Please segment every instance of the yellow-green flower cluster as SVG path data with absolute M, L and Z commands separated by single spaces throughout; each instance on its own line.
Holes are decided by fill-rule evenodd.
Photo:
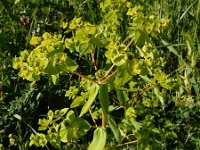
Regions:
M 44 74 L 51 75 L 56 75 L 63 72 L 64 71 L 74 71 L 77 67 L 76 63 L 68 57 L 66 53 L 63 52 L 65 48 L 63 40 L 61 35 L 55 35 L 57 34 L 51 35 L 52 34 L 46 32 L 40 37 L 33 36 L 29 43 L 34 46 L 36 48 L 31 51 L 25 50 L 21 52 L 19 57 L 14 58 L 13 67 L 15 69 L 20 69 L 19 74 L 17 74 L 21 77 L 30 81 L 36 81 L 40 79 L 40 75 L 46 75 Z

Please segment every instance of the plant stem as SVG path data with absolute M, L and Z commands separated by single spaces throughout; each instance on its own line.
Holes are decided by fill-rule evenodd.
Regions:
M 97 69 L 96 62 L 94 56 L 94 52 L 91 51 L 91 57 L 94 68 L 97 73 L 98 71 L 98 67 Z M 98 75 L 96 77 L 98 81 L 98 83 L 101 83 L 101 80 Z
M 97 73 L 98 69 L 96 65 L 96 62 L 94 56 L 94 52 L 91 51 L 91 54 L 90 52 L 92 61 L 95 71 L 96 71 Z
M 116 74 L 116 71 L 114 72 L 106 77 L 107 78 L 103 78 L 105 79 L 100 82 L 103 83 L 104 83 L 108 80 L 114 75 Z
M 133 141 L 132 141 L 125 143 L 117 144 L 116 147 L 119 147 L 128 145 L 132 144 L 137 143 L 137 140 Z
M 105 120 L 105 116 L 103 112 L 102 113 L 102 128 L 105 128 L 106 123 Z
M 139 96 L 144 95 L 142 94 L 146 93 L 155 87 L 159 85 L 159 83 L 153 86 L 149 87 L 146 89 L 140 92 L 137 92 L 137 94 L 133 96 L 130 100 L 130 102 L 131 100 L 133 105 L 134 103 L 134 99 Z
M 94 118 L 92 114 L 91 109 L 89 109 L 89 112 L 93 122 L 94 122 L 96 129 L 98 127 Z
M 81 77 L 93 83 L 99 84 L 98 83 L 98 82 L 89 78 L 86 76 L 76 71 L 70 73 L 73 73 L 79 76 L 80 77 Z
M 110 73 L 111 73 L 115 66 L 114 63 L 106 73 L 104 76 L 105 79 Z
M 124 41 L 121 43 L 124 44 L 129 38 L 130 37 L 126 37 Z
M 133 37 L 126 47 L 126 49 L 130 47 L 130 45 L 134 42 L 134 38 Z

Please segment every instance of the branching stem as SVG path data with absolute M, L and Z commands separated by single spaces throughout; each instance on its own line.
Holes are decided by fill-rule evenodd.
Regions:
M 86 76 L 76 71 L 73 71 L 75 72 L 71 72 L 79 76 L 80 77 L 81 77 L 93 83 L 97 83 L 98 85 L 98 82 L 89 78 Z
M 104 78 L 105 78 L 111 73 L 115 66 L 114 63 L 106 73 L 105 72 Z
M 113 73 L 109 75 L 101 81 L 103 82 L 101 83 L 104 83 L 108 80 L 117 73 L 116 72 L 115 70 Z

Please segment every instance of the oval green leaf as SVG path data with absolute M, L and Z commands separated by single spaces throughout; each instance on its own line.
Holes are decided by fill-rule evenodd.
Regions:
M 82 108 L 81 112 L 79 116 L 80 117 L 84 115 L 88 110 L 94 101 L 98 93 L 99 89 L 99 85 L 98 85 L 94 83 L 91 87 L 89 95 L 89 99 L 88 100 Z
M 114 135 L 114 136 L 118 143 L 121 141 L 121 134 L 119 129 L 115 121 L 112 116 L 109 115 L 108 118 L 108 122 Z
M 101 106 L 102 109 L 105 116 L 106 121 L 107 121 L 108 115 L 109 100 L 108 89 L 108 85 L 106 84 L 102 84 L 104 85 L 101 85 L 99 92 L 99 98 Z
M 88 148 L 88 150 L 103 150 L 106 142 L 106 133 L 105 129 L 101 128 L 97 128 L 94 132 L 93 139 L 91 143 Z

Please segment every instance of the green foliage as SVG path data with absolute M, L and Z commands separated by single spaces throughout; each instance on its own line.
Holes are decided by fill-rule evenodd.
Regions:
M 79 117 L 83 117 L 84 113 L 91 112 L 90 108 L 97 98 L 97 94 L 99 94 L 99 99 L 103 114 L 102 119 L 102 127 L 104 128 L 107 122 L 112 130 L 117 142 L 121 143 L 121 134 L 115 121 L 111 114 L 109 112 L 109 92 L 113 91 L 117 91 L 119 99 L 124 106 L 129 99 L 124 100 L 125 92 L 120 93 L 118 88 L 126 87 L 125 84 L 131 81 L 136 75 L 147 76 L 154 76 L 151 80 L 156 80 L 157 82 L 151 82 L 155 87 L 155 94 L 158 98 L 164 107 L 164 99 L 162 94 L 157 86 L 158 82 L 161 88 L 167 89 L 171 87 L 164 86 L 164 82 L 171 83 L 166 78 L 161 70 L 162 64 L 154 63 L 159 57 L 154 47 L 153 49 L 153 41 L 151 37 L 157 33 L 159 34 L 163 28 L 167 26 L 167 20 L 164 25 L 161 21 L 153 19 L 154 17 L 144 16 L 142 6 L 135 6 L 129 5 L 121 10 L 114 8 L 109 12 L 104 10 L 101 14 L 105 13 L 101 23 L 97 24 L 92 24 L 76 17 L 69 22 L 69 28 L 66 28 L 66 23 L 62 27 L 66 29 L 65 33 L 72 33 L 72 37 L 63 38 L 61 35 L 45 33 L 40 37 L 32 37 L 29 44 L 36 45 L 34 49 L 30 52 L 26 50 L 21 52 L 20 57 L 15 58 L 13 66 L 16 69 L 20 68 L 19 76 L 30 81 L 36 81 L 40 79 L 40 75 L 49 75 L 53 76 L 53 83 L 56 83 L 57 77 L 61 74 L 72 73 L 76 74 L 85 79 L 92 82 L 86 91 L 88 91 L 88 100 L 76 95 L 79 93 L 80 85 L 71 86 L 65 96 L 73 100 L 71 107 L 77 107 L 83 104 L 84 100 L 86 102 L 82 107 Z M 96 68 L 96 79 L 91 79 L 76 71 L 78 64 L 68 56 L 69 54 L 74 58 L 76 58 L 76 54 L 86 57 L 91 54 L 92 63 L 96 66 L 94 55 L 98 49 L 101 49 L 101 53 L 106 56 L 104 60 L 99 60 L 99 62 L 110 62 L 111 65 L 109 70 L 106 70 L 105 66 L 102 66 L 105 71 L 101 73 L 97 71 L 97 65 Z M 55 132 L 61 132 L 60 136 L 65 135 L 66 137 L 57 138 L 57 141 L 66 142 L 75 140 L 80 136 L 75 137 L 66 129 L 64 122 L 61 125 L 53 124 Z M 130 23 L 125 32 L 128 36 L 124 39 L 120 35 L 118 31 L 120 26 L 121 17 L 124 12 L 129 19 Z M 156 22 L 155 27 L 151 31 L 147 31 L 146 26 L 149 27 L 147 22 L 152 22 L 152 20 Z M 133 126 L 137 129 L 142 128 L 133 117 L 130 121 Z M 136 137 L 141 141 L 146 138 L 142 131 L 137 132 Z M 51 121 L 42 120 L 44 124 L 38 129 L 47 129 Z M 134 44 L 139 53 L 135 53 L 131 48 L 131 44 Z M 119 6 L 127 3 L 125 1 L 117 3 Z M 47 141 L 43 141 L 42 144 L 35 146 L 42 146 Z M 94 134 L 94 141 L 96 141 L 96 131 Z M 140 147 L 143 148 L 148 147 L 148 144 Z M 144 131 L 149 126 L 144 125 Z M 154 64 L 147 64 L 150 60 Z M 112 5 L 112 2 L 111 2 L 106 4 Z M 72 138 L 67 136 L 71 134 Z M 48 132 L 51 134 L 52 129 Z M 148 48 L 153 50 L 151 52 Z M 32 145 L 35 142 L 31 142 Z M 103 7 L 103 2 L 101 7 Z
M 3 114 L 7 112 L 0 125 L 9 124 L 0 133 L 7 133 L 0 140 L 1 147 L 6 148 L 6 142 L 9 148 L 27 149 L 31 148 L 44 147 L 48 149 L 134 149 L 142 150 L 167 149 L 198 149 L 200 132 L 198 127 L 199 105 L 199 27 L 199 0 L 177 1 L 138 1 L 120 0 L 114 1 L 110 0 L 94 1 L 71 0 L 64 2 L 59 0 L 55 1 L 47 0 L 43 1 L 35 0 L 30 2 L 22 0 L 8 3 L 2 2 L 4 8 L 0 10 L 2 14 L 7 11 L 7 23 L 0 33 L 0 49 L 13 49 L 6 43 L 12 43 L 21 50 L 18 56 L 13 57 L 19 52 L 9 52 L 1 55 L 4 60 L 0 72 L 2 76 L 0 87 L 2 83 L 1 103 L 4 107 L 0 110 Z M 2 95 L 6 93 L 7 87 L 13 87 L 8 92 L 19 92 L 12 96 L 8 103 Z M 18 121 L 13 123 L 18 131 L 14 133 L 12 127 L 13 115 Z M 19 69 L 17 78 L 11 66 L 15 69 Z M 47 114 L 46 118 L 40 119 L 42 114 Z M 10 71 L 16 80 L 11 80 Z M 3 35 L 9 31 L 9 38 Z M 17 23 L 17 19 L 21 21 L 21 26 Z M 27 126 L 26 130 L 22 130 L 22 126 Z M 23 32 L 16 29 L 23 27 Z M 18 42 L 18 35 L 23 43 Z M 39 119 L 38 126 L 34 123 Z M 6 71 L 6 65 L 11 67 Z M 29 136 L 31 141 L 26 140 Z M 12 13 L 10 8 L 14 8 Z M 19 13 L 23 11 L 23 16 Z M 33 129 L 38 128 L 38 132 Z M 31 84 L 25 80 L 31 81 Z M 42 106 L 46 107 L 40 110 Z M 38 114 L 33 118 L 34 114 Z
M 51 110 L 49 110 L 47 116 L 48 114 L 47 119 L 39 119 L 38 125 L 39 124 L 40 125 L 38 129 L 41 131 L 46 131 L 46 134 L 40 133 L 35 134 L 31 134 L 30 138 L 30 142 L 29 145 L 32 146 L 33 144 L 38 147 L 44 147 L 47 143 L 48 141 L 54 147 L 60 149 L 61 147 L 61 142 L 65 143 L 74 141 L 75 140 L 76 140 L 87 133 L 86 132 L 90 129 L 90 124 L 85 120 L 79 117 L 76 117 L 74 111 L 67 109 L 69 108 L 63 108 L 65 109 L 57 110 L 54 112 Z
M 34 37 L 31 39 L 30 43 L 34 45 L 40 44 L 39 46 L 35 46 L 37 47 L 32 51 L 30 53 L 26 50 L 20 53 L 20 57 L 15 58 L 13 64 L 13 68 L 17 69 L 20 68 L 19 76 L 30 81 L 37 81 L 40 79 L 40 75 L 44 75 L 47 74 L 53 76 L 52 81 L 53 79 L 53 83 L 57 83 L 56 82 L 54 78 L 60 74 L 64 72 L 72 72 L 76 70 L 78 66 L 77 65 L 75 61 L 74 61 L 65 54 L 67 53 L 63 53 L 64 49 L 64 44 L 62 40 L 62 36 L 60 35 L 55 35 L 53 36 L 47 32 L 42 35 L 41 40 L 39 43 L 38 38 Z M 35 41 L 33 43 L 33 40 L 37 40 Z

